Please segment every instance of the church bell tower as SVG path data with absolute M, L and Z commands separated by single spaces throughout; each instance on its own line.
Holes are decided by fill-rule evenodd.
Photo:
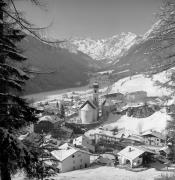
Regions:
M 99 88 L 99 84 L 96 82 L 94 83 L 93 84 L 93 103 L 98 107 L 99 102 L 98 101 Z

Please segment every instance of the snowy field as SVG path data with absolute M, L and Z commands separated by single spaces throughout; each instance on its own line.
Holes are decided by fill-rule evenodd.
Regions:
M 125 93 L 129 93 L 137 91 L 145 91 L 147 92 L 147 96 L 157 96 L 161 97 L 165 95 L 169 95 L 171 93 L 167 89 L 159 87 L 160 86 L 155 85 L 155 82 L 158 81 L 162 82 L 162 83 L 167 81 L 171 72 L 164 72 L 157 74 L 152 77 L 153 78 L 147 77 L 141 74 L 130 77 L 127 77 L 120 80 L 113 84 L 112 88 L 111 93 L 118 92 L 125 94 Z
M 151 129 L 154 130 L 161 132 L 165 129 L 167 121 L 170 120 L 170 116 L 166 113 L 165 109 L 163 109 L 161 110 L 156 112 L 150 116 L 146 118 L 139 118 L 129 117 L 126 115 L 122 116 L 110 114 L 108 120 L 104 126 L 105 127 L 109 126 L 112 128 L 118 127 L 119 129 L 124 128 L 135 132 L 138 133 L 141 131 L 146 131 Z
M 138 172 L 134 172 L 123 169 L 115 168 L 116 167 L 100 166 L 95 166 L 88 168 L 79 170 L 71 171 L 72 172 L 63 173 L 56 175 L 56 176 L 49 179 L 58 180 L 155 180 L 153 179 L 162 175 L 162 174 L 166 174 L 171 175 L 174 170 L 174 168 L 169 168 L 169 171 L 166 170 L 166 167 L 161 168 L 163 169 L 150 168 L 150 169 Z M 11 180 L 24 180 L 23 177 L 17 177 L 13 179 Z M 157 165 L 154 167 L 158 167 Z

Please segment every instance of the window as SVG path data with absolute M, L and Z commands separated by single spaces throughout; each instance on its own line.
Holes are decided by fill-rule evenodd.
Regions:
M 72 155 L 72 159 L 73 158 L 76 156 Z
M 80 160 L 81 164 L 83 160 L 81 158 Z
M 75 160 L 73 160 L 73 164 L 75 164 Z

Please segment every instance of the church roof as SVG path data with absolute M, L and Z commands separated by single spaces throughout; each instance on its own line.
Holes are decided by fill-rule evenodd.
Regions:
M 81 109 L 87 104 L 88 104 L 94 109 L 96 109 L 96 106 L 93 104 L 94 103 L 89 100 L 87 100 L 87 102 L 86 100 L 80 108 Z

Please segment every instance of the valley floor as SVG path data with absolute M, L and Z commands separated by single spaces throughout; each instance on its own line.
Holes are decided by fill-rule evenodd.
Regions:
M 78 170 L 73 171 L 59 174 L 54 177 L 48 179 L 55 180 L 153 180 L 156 178 L 161 176 L 162 175 L 170 175 L 174 173 L 175 171 L 175 167 L 169 167 L 168 172 L 165 166 L 160 164 L 158 164 L 156 163 L 151 166 L 153 167 L 146 170 L 138 172 L 128 171 L 130 170 L 121 169 L 113 167 L 105 166 L 93 166 L 89 168 Z M 23 180 L 19 177 L 17 178 L 13 179 L 15 180 Z

